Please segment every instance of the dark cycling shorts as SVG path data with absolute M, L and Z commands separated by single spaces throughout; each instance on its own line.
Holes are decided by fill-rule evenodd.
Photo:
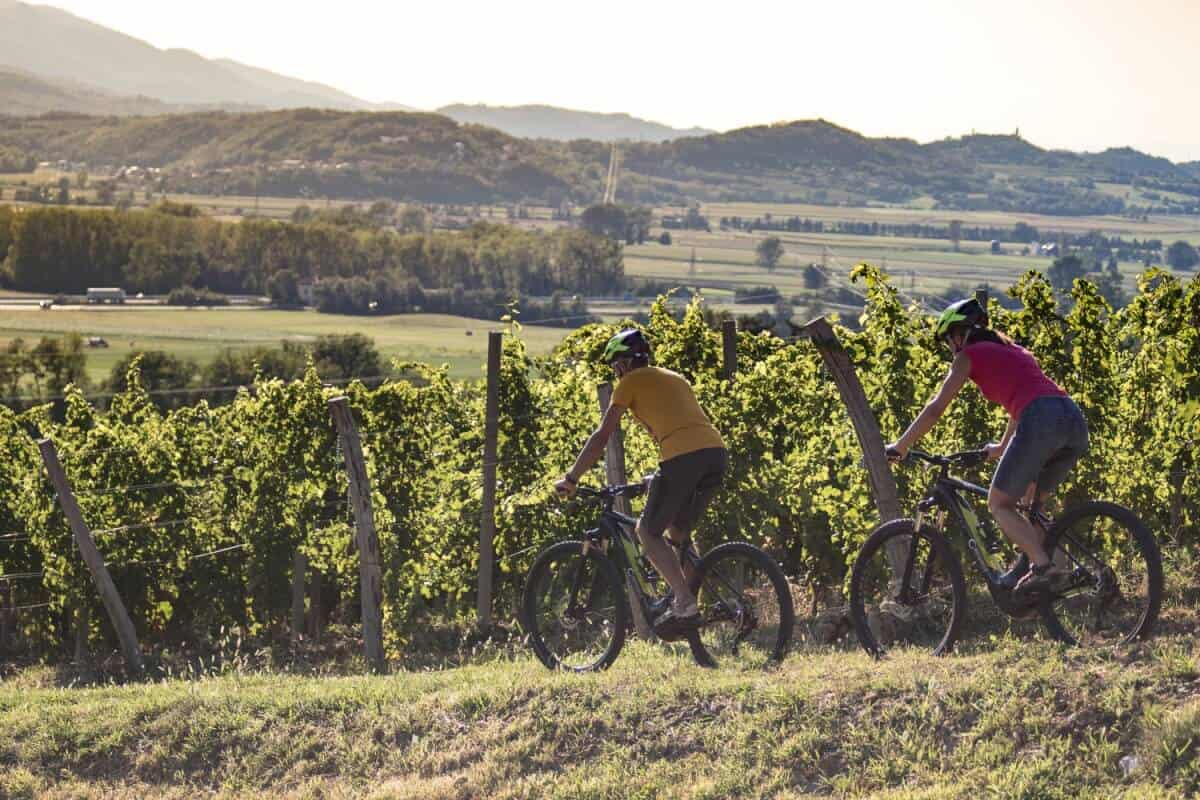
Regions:
M 1079 408 L 1068 396 L 1044 396 L 1031 401 L 1021 413 L 1016 432 L 1003 453 L 992 480 L 992 485 L 1011 496 L 1022 497 L 1030 484 L 1036 482 L 1038 494 L 1053 491 L 1064 479 L 1089 446 L 1087 424 Z
M 685 534 L 689 534 L 720 486 L 727 464 L 727 451 L 723 448 L 706 448 L 681 455 L 661 463 L 658 471 L 651 481 L 646 505 L 639 520 L 639 528 L 644 535 L 660 537 L 668 527 L 673 527 Z

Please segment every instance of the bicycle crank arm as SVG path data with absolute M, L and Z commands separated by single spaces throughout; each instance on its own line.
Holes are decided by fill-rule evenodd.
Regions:
M 647 618 L 643 601 L 643 596 L 631 569 L 627 569 L 625 574 L 627 589 L 627 593 L 635 627 L 640 637 L 650 642 L 655 642 L 657 638 Z

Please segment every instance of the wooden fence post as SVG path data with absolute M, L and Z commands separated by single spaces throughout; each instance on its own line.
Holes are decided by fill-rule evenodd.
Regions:
M 495 513 L 498 456 L 499 390 L 503 332 L 491 331 L 488 342 L 482 486 L 481 517 L 479 548 L 479 563 L 477 601 L 477 625 L 482 630 L 489 630 L 492 625 L 492 603 L 494 560 Z
M 374 522 L 370 484 L 360 439 L 347 396 L 330 399 L 329 407 L 342 444 L 349 481 L 351 502 L 355 520 L 356 540 L 360 563 L 360 587 L 365 656 L 373 671 L 382 672 L 386 666 L 383 652 L 381 603 L 382 599 L 380 552 L 379 542 Z
M 59 503 L 73 532 L 76 543 L 84 560 L 88 567 L 114 629 L 117 634 L 127 666 L 131 673 L 140 676 L 145 670 L 134 626 L 99 553 L 59 460 L 56 448 L 50 439 L 41 439 L 38 445 L 50 479 L 55 488 Z
M 737 371 L 737 352 L 736 348 L 737 330 L 737 323 L 735 319 L 723 320 L 722 327 L 723 361 L 723 377 L 731 383 Z
M 901 512 L 897 487 L 885 454 L 885 443 L 860 381 L 848 356 L 827 320 L 818 318 L 803 326 L 804 333 L 816 346 L 842 397 L 863 453 L 874 501 L 882 523 L 901 517 Z M 903 546 L 897 539 L 893 539 L 888 550 L 889 560 L 894 570 L 898 571 L 905 557 Z
M 293 645 L 297 644 L 300 640 L 304 631 L 305 611 L 305 581 L 307 570 L 307 556 L 301 551 L 297 549 L 293 557 L 293 566 L 291 590 L 291 626 L 290 637 Z
M 622 429 L 618 428 L 607 442 L 605 457 L 606 480 L 610 484 L 623 484 L 627 482 L 625 466 L 625 458 Z M 601 419 L 611 403 L 613 388 L 611 383 L 606 382 L 598 385 L 598 397 Z M 628 514 L 631 512 L 629 499 L 623 496 L 615 499 L 614 508 L 622 513 Z

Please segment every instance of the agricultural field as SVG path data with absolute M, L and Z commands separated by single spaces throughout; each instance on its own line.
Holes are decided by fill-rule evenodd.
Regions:
M 206 364 L 220 349 L 279 344 L 281 340 L 310 341 L 321 335 L 361 333 L 371 337 L 385 357 L 449 365 L 453 377 L 479 378 L 487 350 L 487 331 L 500 328 L 502 324 L 447 315 L 420 314 L 373 317 L 347 316 L 312 312 L 255 309 L 103 308 L 56 307 L 53 311 L 7 309 L 0 313 L 0 348 L 17 336 L 33 341 L 39 336 L 66 333 L 103 337 L 110 347 L 88 349 L 87 375 L 95 383 L 107 377 L 113 365 L 129 351 L 159 349 Z M 523 335 L 535 354 L 547 353 L 565 334 L 567 330 L 527 325 Z

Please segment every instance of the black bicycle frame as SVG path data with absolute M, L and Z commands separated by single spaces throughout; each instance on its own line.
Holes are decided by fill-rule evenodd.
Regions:
M 945 466 L 941 472 L 928 489 L 925 498 L 918 504 L 917 529 L 924 523 L 924 514 L 937 509 L 949 514 L 955 525 L 965 533 L 964 538 L 977 566 L 988 582 L 992 583 L 1005 566 L 988 548 L 987 537 L 972 505 L 961 495 L 964 493 L 986 498 L 989 491 L 982 486 L 948 475 Z M 943 529 L 945 521 L 944 517 L 937 520 L 936 527 Z

